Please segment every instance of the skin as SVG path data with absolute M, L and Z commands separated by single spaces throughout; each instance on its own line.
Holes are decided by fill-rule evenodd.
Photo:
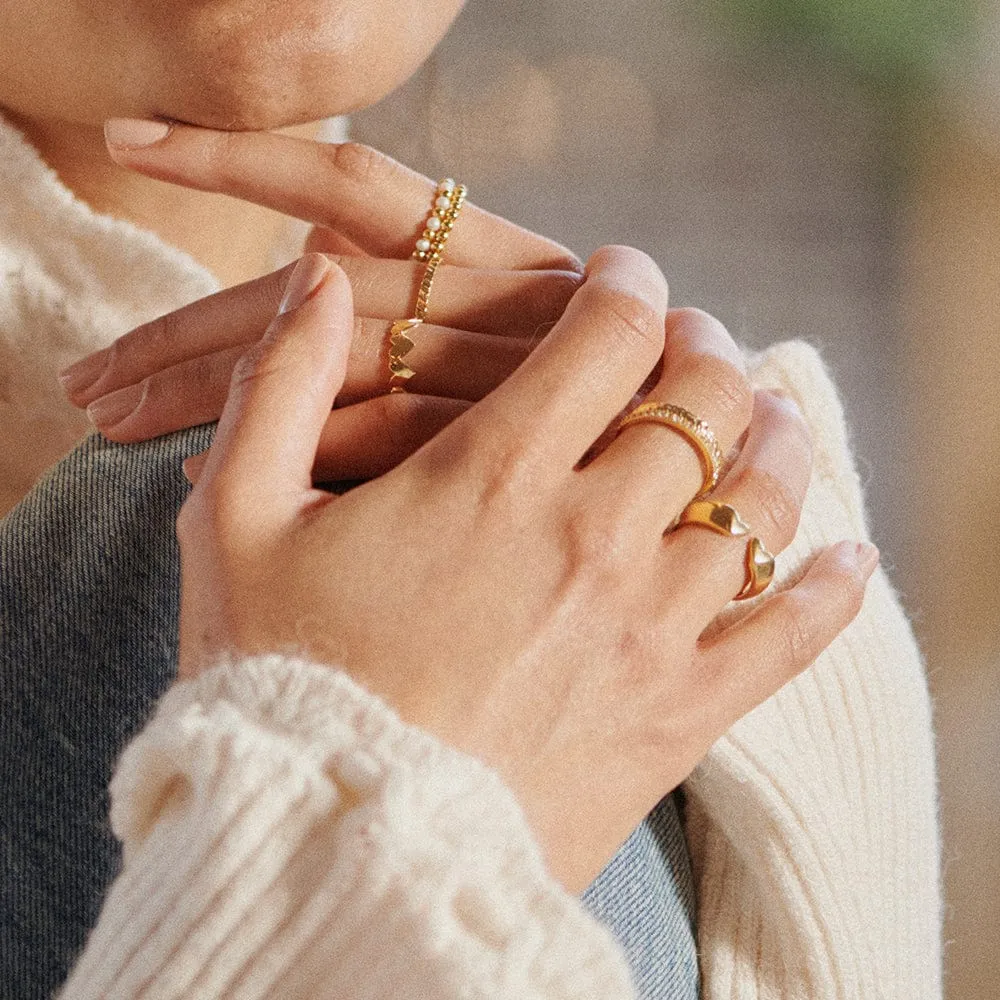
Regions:
M 305 257 L 292 277 L 283 311 L 238 366 L 212 451 L 179 520 L 182 563 L 181 672 L 195 677 L 223 650 L 301 649 L 320 661 L 348 663 L 352 674 L 413 722 L 496 768 L 517 796 L 555 874 L 571 892 L 582 890 L 665 791 L 679 783 L 730 725 L 807 666 L 856 614 L 878 557 L 873 547 L 846 543 L 824 550 L 797 584 L 709 638 L 702 635 L 743 579 L 743 547 L 692 527 L 663 532 L 696 491 L 701 473 L 687 446 L 652 427 L 631 428 L 582 470 L 578 463 L 670 342 L 671 357 L 654 392 L 658 398 L 693 398 L 727 373 L 728 336 L 704 314 L 687 314 L 670 330 L 666 283 L 650 259 L 628 248 L 604 248 L 589 261 L 588 277 L 545 342 L 501 387 L 389 473 L 338 498 L 313 488 L 311 472 L 318 443 L 346 370 L 353 316 L 349 280 L 319 254 Z M 726 447 L 749 425 L 746 444 L 717 493 L 755 520 L 766 543 L 777 551 L 792 542 L 809 478 L 809 441 L 800 414 L 785 399 L 744 391 L 710 410 Z M 578 378 L 562 377 L 572 362 Z
M 794 405 L 751 392 L 737 347 L 718 322 L 697 310 L 668 310 L 666 281 L 648 257 L 626 248 L 607 248 L 593 258 L 584 277 L 564 249 L 468 206 L 437 289 L 449 320 L 440 328 L 443 356 L 415 355 L 425 369 L 447 371 L 447 355 L 490 361 L 474 382 L 432 384 L 386 405 L 378 356 L 351 348 L 358 320 L 373 322 L 368 343 L 382 344 L 385 325 L 412 292 L 415 272 L 399 270 L 409 227 L 427 211 L 434 185 L 358 146 L 327 149 L 283 135 L 232 136 L 211 129 L 279 129 L 370 104 L 402 80 L 426 57 L 459 10 L 458 0 L 283 1 L 40 0 L 27 15 L 19 3 L 0 7 L 0 103 L 72 188 L 98 209 L 137 221 L 231 279 L 258 279 L 136 332 L 88 369 L 67 373 L 69 394 L 92 408 L 139 385 L 138 403 L 150 398 L 147 381 L 178 362 L 198 362 L 216 390 L 197 419 L 223 415 L 213 452 L 187 469 L 196 486 L 178 524 L 182 555 L 181 673 L 194 677 L 221 652 L 300 648 L 320 662 L 339 663 L 411 721 L 494 766 L 517 794 L 556 875 L 573 891 L 585 887 L 650 808 L 688 773 L 724 729 L 809 664 L 855 616 L 878 555 L 873 547 L 847 542 L 823 551 L 795 587 L 765 600 L 721 633 L 704 631 L 743 583 L 745 543 L 693 528 L 667 530 L 702 482 L 700 462 L 682 436 L 643 424 L 608 442 L 607 426 L 643 391 L 693 410 L 712 425 L 726 451 L 746 442 L 715 496 L 738 507 L 772 552 L 785 548 L 795 533 L 812 466 L 808 436 Z M 278 211 L 315 223 L 310 246 L 352 257 L 353 276 L 313 253 L 291 274 L 260 278 L 260 252 L 277 227 Z M 398 444 L 364 472 L 385 474 L 338 499 L 312 488 L 316 465 L 344 474 L 364 443 L 389 436 Z M 152 148 L 105 147 L 102 122 L 120 116 L 183 122 Z M 122 424 L 105 411 L 109 430 L 134 441 L 181 417 L 152 407 Z M 395 433 L 431 407 L 418 400 L 449 400 L 413 439 Z M 384 627 L 389 608 L 417 608 L 404 629 Z M 504 296 L 517 302 L 526 326 L 504 328 Z M 378 407 L 375 423 L 357 417 L 365 405 Z M 406 527 L 406 547 L 386 525 Z M 204 362 L 206 347 L 230 353 Z M 207 329 L 226 343 L 206 345 Z
M 97 210 L 133 221 L 192 254 L 228 285 L 259 275 L 282 225 L 279 216 L 248 204 L 235 204 L 188 190 L 166 186 L 118 168 L 107 156 L 102 128 L 108 117 L 164 118 L 227 129 L 275 129 L 301 125 L 296 134 L 311 135 L 316 120 L 371 105 L 401 83 L 426 59 L 461 8 L 459 0 L 59 0 L 41 0 L 31 4 L 0 4 L 0 108 L 19 126 L 70 188 Z

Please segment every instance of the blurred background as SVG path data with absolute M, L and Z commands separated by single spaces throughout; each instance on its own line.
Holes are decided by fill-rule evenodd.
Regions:
M 352 134 L 434 177 L 451 174 L 469 183 L 476 202 L 562 241 L 583 256 L 604 242 L 628 242 L 654 255 L 670 278 L 673 304 L 697 304 L 716 314 L 749 347 L 803 336 L 821 348 L 845 397 L 868 494 L 874 536 L 920 635 L 936 700 L 945 834 L 947 977 L 949 1000 L 991 1000 L 1000 994 L 1000 569 L 1000 147 L 1000 2 L 961 0 L 623 0 L 601 6 L 568 0 L 473 0 L 433 60 L 401 92 L 352 120 Z

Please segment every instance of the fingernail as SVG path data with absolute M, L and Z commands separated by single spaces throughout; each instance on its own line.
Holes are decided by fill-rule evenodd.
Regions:
M 92 387 L 100 378 L 106 369 L 110 358 L 110 352 L 108 348 L 94 353 L 67 367 L 59 373 L 58 377 L 64 391 L 69 395 L 79 394 Z
M 859 566 L 866 574 L 870 575 L 878 565 L 880 558 L 880 553 L 878 549 L 875 545 L 868 543 L 858 543 L 856 546 L 856 558 Z
M 87 407 L 87 414 L 92 423 L 99 427 L 109 428 L 118 424 L 135 411 L 144 398 L 145 392 L 145 383 L 139 383 L 113 392 L 96 400 Z
M 106 142 L 110 146 L 120 149 L 137 149 L 150 146 L 166 138 L 174 127 L 168 123 L 159 121 L 117 118 L 106 121 L 104 126 Z
M 277 314 L 283 315 L 300 307 L 313 295 L 322 283 L 329 270 L 329 263 L 325 255 L 314 253 L 305 256 L 298 262 L 287 283 L 284 295 Z

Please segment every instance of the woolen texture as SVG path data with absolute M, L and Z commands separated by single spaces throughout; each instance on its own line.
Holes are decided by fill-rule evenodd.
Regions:
M 385 707 L 332 668 L 278 658 L 222 665 L 197 683 L 176 686 L 124 756 L 113 787 L 113 820 L 127 860 L 64 996 L 93 997 L 629 996 L 626 968 L 618 945 L 545 872 L 515 801 L 488 770 L 400 723 Z M 733 728 L 686 783 L 688 835 L 698 884 L 698 934 L 705 996 L 711 1000 L 872 998 L 930 1000 L 941 996 L 939 849 L 930 707 L 922 664 L 908 624 L 883 571 L 877 571 L 860 617 L 806 673 Z M 30 173 L 22 140 L 3 125 L 0 152 L 24 200 L 0 199 L 0 371 L 5 435 L 1 442 L 3 502 L 9 507 L 79 435 L 82 423 L 49 386 L 55 369 L 138 323 L 135 302 L 158 313 L 213 290 L 213 281 L 198 266 L 132 226 L 91 219 L 88 229 L 52 174 Z M 760 385 L 781 386 L 800 402 L 815 437 L 816 465 L 796 543 L 779 558 L 778 588 L 795 579 L 818 547 L 840 539 L 866 537 L 862 497 L 837 397 L 815 351 L 801 344 L 784 344 L 757 360 L 755 378 Z M 48 198 L 65 214 L 65 228 L 31 216 L 32 200 Z M 107 237 L 93 241 L 94 227 L 110 227 L 120 256 L 109 254 Z M 187 278 L 163 289 L 161 263 Z M 97 281 L 107 312 L 86 311 Z M 749 613 L 741 604 L 727 618 Z

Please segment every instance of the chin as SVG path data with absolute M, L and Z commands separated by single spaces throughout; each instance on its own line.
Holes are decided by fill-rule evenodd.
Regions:
M 400 25 L 386 24 L 380 31 L 363 22 L 373 16 L 368 5 L 356 5 L 352 19 L 341 6 L 339 17 L 330 15 L 331 0 L 290 0 L 278 24 L 275 17 L 242 23 L 239 28 L 209 31 L 200 23 L 198 31 L 175 33 L 168 52 L 158 51 L 159 77 L 157 115 L 192 124 L 227 130 L 271 129 L 353 112 L 373 104 L 406 80 L 427 56 L 447 25 L 448 19 L 429 32 L 405 32 Z M 289 17 L 292 7 L 309 16 Z
M 299 60 L 293 68 L 286 64 L 271 71 L 256 69 L 250 73 L 215 72 L 203 75 L 187 74 L 167 81 L 162 98 L 151 110 L 153 115 L 203 127 L 227 130 L 269 130 L 354 112 L 377 102 L 403 82 L 416 67 L 405 67 L 405 72 L 379 70 L 371 71 L 344 67 L 337 58 L 311 56 Z
M 255 99 L 243 94 L 231 96 L 222 95 L 208 104 L 202 99 L 193 103 L 178 104 L 172 101 L 168 107 L 156 109 L 149 117 L 165 118 L 185 124 L 226 131 L 252 131 L 273 130 L 328 118 L 347 113 L 357 108 L 345 106 L 339 95 L 326 99 L 312 95 L 297 98 L 291 95 L 283 95 L 279 100 L 268 94 Z

